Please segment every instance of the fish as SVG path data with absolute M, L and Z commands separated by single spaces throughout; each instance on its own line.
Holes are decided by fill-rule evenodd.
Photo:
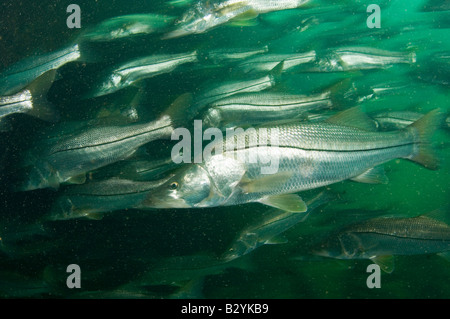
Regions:
M 211 4 L 205 0 L 200 0 L 187 10 L 180 19 L 176 21 L 174 30 L 167 33 L 162 37 L 163 40 L 176 38 L 193 34 L 199 34 L 225 23 L 247 12 L 251 11 L 252 7 L 241 2 L 236 5 L 228 5 L 228 3 L 215 3 Z
M 355 70 L 362 70 L 382 68 L 387 68 L 395 64 L 407 64 L 411 65 L 416 63 L 416 52 L 396 52 L 366 47 L 349 47 L 333 50 L 322 57 L 319 55 L 315 66 L 308 68 L 308 71 L 329 72 L 339 72 Z
M 34 240 L 39 237 L 50 237 L 50 235 L 47 231 L 43 223 L 38 222 L 30 224 L 23 224 L 17 225 L 13 223 L 8 224 L 2 222 L 0 233 L 0 247 L 3 251 L 5 247 L 12 246 L 20 246 L 23 242 L 30 241 Z
M 197 56 L 197 50 L 189 53 L 153 55 L 151 56 L 138 58 L 123 64 L 111 71 L 109 71 L 105 79 L 90 93 L 85 96 L 87 98 L 98 97 L 114 93 L 132 85 L 136 85 L 139 81 L 157 76 L 162 74 L 171 72 L 181 65 L 188 63 L 193 63 L 198 61 Z
M 198 280 L 205 277 L 223 274 L 228 268 L 236 268 L 248 271 L 253 268 L 253 264 L 248 260 L 244 258 L 228 262 L 223 261 L 211 254 L 201 253 L 203 254 L 177 256 L 162 258 L 155 263 L 149 270 L 137 279 L 135 285 L 140 287 L 145 286 L 156 286 L 165 285 L 176 286 L 182 288 L 194 280 Z
M 60 247 L 61 243 L 60 239 L 54 237 L 54 234 L 51 228 L 42 221 L 38 220 L 29 223 L 25 221 L 17 222 L 9 222 L 1 221 L 0 230 L 0 253 L 5 255 L 12 259 L 27 258 L 40 254 L 43 250 L 49 252 Z
M 406 111 L 395 111 L 379 112 L 372 115 L 372 117 L 380 129 L 387 130 L 402 129 L 416 121 L 425 114 L 422 113 L 404 110 Z M 442 123 L 442 128 L 450 128 L 450 116 L 447 116 Z
M 0 298 L 15 298 L 19 299 L 24 298 L 45 298 L 52 294 L 52 290 L 49 286 L 41 276 L 31 276 L 17 269 L 13 270 L 3 269 L 0 272 Z
M 224 261 L 230 261 L 250 253 L 262 245 L 271 244 L 282 244 L 287 242 L 287 239 L 280 235 L 297 224 L 304 221 L 312 211 L 325 204 L 330 200 L 330 196 L 323 192 L 322 192 L 307 202 L 308 211 L 304 213 L 286 212 L 275 211 L 270 214 L 257 223 L 252 225 L 240 232 L 236 239 L 231 246 L 221 257 Z
M 0 73 L 0 96 L 11 95 L 17 93 L 22 90 L 40 76 L 49 71 L 58 69 L 68 63 L 78 61 L 91 61 L 86 51 L 82 51 L 79 44 L 74 44 L 60 50 L 40 55 L 31 56 L 12 65 Z
M 211 127 L 225 128 L 232 127 L 241 127 L 245 125 L 260 124 L 265 122 L 269 122 L 299 118 L 306 115 L 307 112 L 325 109 L 332 107 L 331 94 L 329 91 L 323 93 L 310 95 L 301 95 L 272 92 L 268 92 L 235 94 L 235 95 L 212 102 L 205 112 L 202 118 L 204 126 Z
M 161 32 L 175 20 L 175 17 L 151 13 L 145 14 L 134 14 L 118 16 L 105 20 L 84 32 L 78 39 L 79 41 L 98 42 L 103 42 L 126 38 L 138 35 L 146 35 L 158 32 Z
M 442 212 L 437 210 L 430 213 L 414 217 L 403 218 L 397 217 L 379 217 L 356 223 L 346 226 L 330 235 L 313 249 L 313 253 L 316 255 L 340 259 L 368 259 L 379 265 L 382 270 L 388 273 L 392 273 L 394 269 L 394 263 L 393 256 L 398 255 L 413 255 L 443 253 L 450 250 L 450 225 L 436 217 L 437 215 L 442 216 Z
M 268 47 L 267 45 L 261 48 L 238 48 L 216 49 L 207 51 L 204 55 L 205 55 L 207 61 L 214 64 L 219 65 L 227 64 L 233 62 L 245 59 L 250 57 L 268 52 Z
M 193 0 L 170 0 L 172 1 L 167 1 L 167 4 L 174 7 L 183 7 L 188 6 L 192 4 Z
M 86 173 L 127 158 L 134 154 L 139 147 L 145 144 L 158 139 L 170 139 L 172 132 L 177 125 L 177 121 L 183 117 L 185 111 L 184 107 L 188 107 L 189 101 L 189 95 L 182 95 L 173 102 L 166 111 L 158 119 L 145 123 L 139 123 L 128 125 L 101 125 L 85 128 L 80 131 L 76 130 L 66 135 L 40 139 L 36 146 L 30 148 L 19 168 L 19 177 L 14 187 L 14 191 L 25 191 L 43 188 L 49 188 L 58 189 L 62 183 L 77 184 L 83 184 L 86 179 Z
M 350 179 L 365 183 L 387 183 L 387 177 L 378 166 L 393 159 L 404 158 L 418 163 L 429 169 L 436 169 L 440 166 L 433 153 L 429 142 L 432 134 L 441 115 L 439 109 L 434 110 L 403 130 L 388 132 L 371 131 L 373 122 L 357 107 L 339 113 L 323 122 L 301 122 L 273 123 L 237 132 L 207 146 L 211 154 L 206 153 L 201 162 L 185 162 L 166 183 L 150 193 L 144 204 L 156 208 L 198 208 L 236 205 L 250 203 L 259 203 L 291 212 L 305 212 L 308 208 L 297 192 L 313 189 Z
M 44 219 L 53 221 L 58 220 L 64 220 L 80 218 L 85 218 L 97 220 L 101 219 L 105 213 L 120 210 L 137 209 L 146 208 L 139 205 L 146 197 L 149 192 L 165 181 L 163 179 L 156 181 L 137 181 L 119 178 L 115 177 L 105 180 L 89 182 L 81 185 L 75 185 L 67 187 L 54 203 L 50 212 Z
M 56 122 L 59 120 L 59 114 L 51 103 L 46 100 L 46 95 L 55 78 L 56 70 L 52 70 L 43 74 L 37 78 L 25 89 L 15 94 L 8 96 L 0 96 L 0 121 L 3 121 L 7 117 L 13 114 L 23 113 L 45 121 Z
M 200 0 L 193 4 L 193 6 L 185 12 L 181 18 L 176 23 L 176 28 L 172 31 L 163 36 L 163 39 L 171 39 L 188 35 L 204 33 L 213 28 L 237 19 L 246 20 L 253 18 L 260 14 L 275 11 L 298 8 L 309 2 L 309 0 L 281 0 L 277 1 L 257 0 L 234 0 L 216 1 Z
M 231 80 L 222 82 L 218 84 L 209 84 L 203 87 L 199 93 L 194 96 L 194 100 L 190 112 L 189 118 L 193 118 L 207 106 L 214 102 L 227 97 L 233 96 L 237 94 L 255 92 L 260 92 L 274 87 L 277 83 L 284 62 L 282 62 L 278 65 L 266 75 L 256 77 L 252 76 L 245 80 Z
M 437 84 L 442 86 L 446 88 L 450 87 L 450 75 L 449 77 L 450 69 L 450 54 L 448 54 L 448 50 L 444 52 L 439 52 L 435 53 L 428 57 L 424 60 L 424 64 L 422 68 L 418 68 L 414 73 L 414 74 L 419 80 L 433 84 Z M 444 22 L 448 24 L 448 21 Z
M 316 53 L 314 50 L 307 52 L 300 53 L 280 54 L 265 54 L 250 58 L 238 64 L 236 68 L 241 72 L 247 73 L 262 72 L 266 72 L 271 70 L 276 67 L 279 63 L 283 62 L 283 66 L 282 70 L 283 72 L 299 65 L 314 62 L 316 59 Z
M 178 162 L 171 157 L 154 159 L 148 159 L 148 155 L 144 156 L 133 156 L 133 158 L 118 162 L 107 167 L 91 172 L 92 178 L 95 179 L 106 179 L 114 177 L 136 181 L 146 181 L 155 180 L 164 176 L 168 172 L 172 170 L 178 165 L 174 162 Z

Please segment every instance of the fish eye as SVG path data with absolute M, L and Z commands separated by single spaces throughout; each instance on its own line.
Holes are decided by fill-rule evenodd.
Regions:
M 179 184 L 176 182 L 172 182 L 171 184 L 170 182 L 169 189 L 172 190 L 176 190 L 178 188 Z

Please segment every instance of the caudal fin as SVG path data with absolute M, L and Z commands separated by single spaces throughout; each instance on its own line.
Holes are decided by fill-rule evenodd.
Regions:
M 174 127 L 178 127 L 182 125 L 187 125 L 188 121 L 195 115 L 191 112 L 190 108 L 192 104 L 192 93 L 184 93 L 175 100 L 167 109 L 163 114 L 169 116 Z
M 431 144 L 431 138 L 436 129 L 441 125 L 442 116 L 443 116 L 439 109 L 434 109 L 409 126 L 407 127 L 413 129 L 417 131 L 418 137 L 418 141 L 419 149 L 416 155 L 409 159 L 418 163 L 429 169 L 436 170 L 439 166 L 439 162 L 432 149 Z
M 55 79 L 56 74 L 57 70 L 51 70 L 41 75 L 28 86 L 28 90 L 30 91 L 32 97 L 32 101 L 33 107 L 28 113 L 30 115 L 48 122 L 57 122 L 59 119 L 59 115 L 52 104 L 46 99 L 46 96 L 48 91 L 52 85 Z

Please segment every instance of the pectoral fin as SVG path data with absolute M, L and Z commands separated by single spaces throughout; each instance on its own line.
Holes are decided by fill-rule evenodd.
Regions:
M 273 191 L 275 185 L 282 185 L 290 179 L 293 174 L 292 172 L 282 172 L 275 174 L 267 175 L 257 179 L 249 179 L 244 176 L 239 184 L 244 193 L 248 193 L 267 192 Z
M 85 174 L 82 174 L 74 176 L 67 180 L 68 183 L 73 184 L 84 184 L 86 181 L 86 176 Z
M 256 19 L 258 15 L 258 13 L 254 10 L 249 10 L 245 12 L 232 19 L 229 24 L 229 25 L 234 26 L 244 27 L 249 26 L 254 26 L 258 25 L 258 21 Z
M 299 213 L 306 212 L 307 210 L 307 206 L 305 202 L 298 195 L 294 194 L 280 194 L 282 195 L 277 195 L 265 196 L 258 201 L 263 204 L 283 210 L 283 211 Z
M 385 174 L 383 167 L 379 166 L 381 167 L 376 167 L 372 168 L 357 176 L 351 179 L 352 180 L 357 182 L 373 184 L 387 184 L 388 182 L 388 178 Z
M 381 268 L 384 272 L 389 273 L 389 274 L 393 272 L 394 268 L 394 257 L 391 255 L 387 255 L 383 256 L 377 256 L 370 259 Z
M 283 236 L 276 236 L 266 241 L 265 244 L 284 244 L 288 242 L 287 238 Z
M 103 219 L 104 215 L 100 213 L 89 213 L 84 216 L 85 217 L 88 219 L 93 220 L 99 220 Z

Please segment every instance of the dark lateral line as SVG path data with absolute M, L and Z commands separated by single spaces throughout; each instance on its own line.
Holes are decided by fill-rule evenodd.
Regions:
M 226 98 L 227 96 L 228 98 L 228 94 L 232 95 L 237 93 L 234 92 L 239 92 L 239 91 L 248 89 L 259 85 L 264 84 L 271 81 L 262 81 L 255 84 L 250 85 L 236 90 L 224 93 L 219 93 L 215 95 L 209 96 L 205 98 L 203 98 L 203 100 L 208 99 L 215 97 L 217 97 L 224 94 L 227 94 Z M 248 93 L 246 92 L 241 92 L 244 93 Z
M 328 100 L 324 99 L 322 100 L 317 100 L 300 102 L 282 103 L 283 104 L 274 105 L 262 104 L 244 103 L 237 102 L 224 104 L 214 105 L 214 107 L 225 107 L 229 105 L 235 105 L 254 106 L 260 106 L 269 108 L 270 107 L 292 106 L 300 106 L 304 104 L 308 104 L 321 102 L 325 102 Z
M 407 236 L 403 236 L 391 234 L 379 231 L 363 231 L 365 230 L 359 231 L 353 231 L 349 230 L 351 231 L 345 231 L 347 232 L 356 233 L 354 234 L 359 234 L 376 235 L 387 236 L 395 238 L 404 239 L 416 240 L 431 241 L 444 242 L 448 242 L 449 240 L 450 239 L 440 238 L 431 238 L 413 237 L 413 235 Z
M 192 57 L 189 55 L 184 55 L 186 56 L 178 57 L 180 58 L 161 60 L 163 61 L 159 61 L 152 63 L 145 63 L 141 65 L 131 66 L 127 66 L 123 68 L 117 69 L 116 72 L 124 71 L 124 70 L 136 68 L 149 66 L 154 65 L 163 64 L 172 61 L 177 61 L 185 59 L 188 57 Z
M 81 149 L 106 145 L 119 142 L 132 138 L 142 135 L 150 133 L 155 131 L 158 130 L 170 127 L 172 125 L 167 125 L 165 126 L 159 127 L 156 129 L 148 131 L 130 136 L 124 137 L 124 138 L 109 142 L 99 144 L 91 145 L 80 147 L 73 148 L 61 150 L 54 152 L 53 152 L 49 155 L 52 155 L 61 152 L 71 151 Z
M 316 151 L 329 152 L 344 153 L 365 152 L 379 150 L 390 149 L 399 147 L 404 146 L 413 145 L 416 143 L 414 142 L 408 142 L 410 143 L 398 144 L 398 145 L 382 147 L 370 149 L 352 150 L 332 150 L 316 149 L 312 149 L 304 148 L 293 146 L 274 146 L 272 147 L 285 148 L 290 148 L 302 150 L 307 151 Z M 260 147 L 269 147 L 273 145 L 259 145 L 261 146 L 247 147 L 246 145 L 246 147 L 242 149 L 224 150 L 227 151 L 236 151 L 243 150 Z
M 148 192 L 154 189 L 156 186 L 144 190 L 131 192 L 131 191 L 128 193 L 121 193 L 109 194 L 105 194 L 85 193 L 80 193 L 68 194 L 62 195 L 68 197 L 79 196 L 98 197 L 105 197 L 120 196 L 133 195 Z

